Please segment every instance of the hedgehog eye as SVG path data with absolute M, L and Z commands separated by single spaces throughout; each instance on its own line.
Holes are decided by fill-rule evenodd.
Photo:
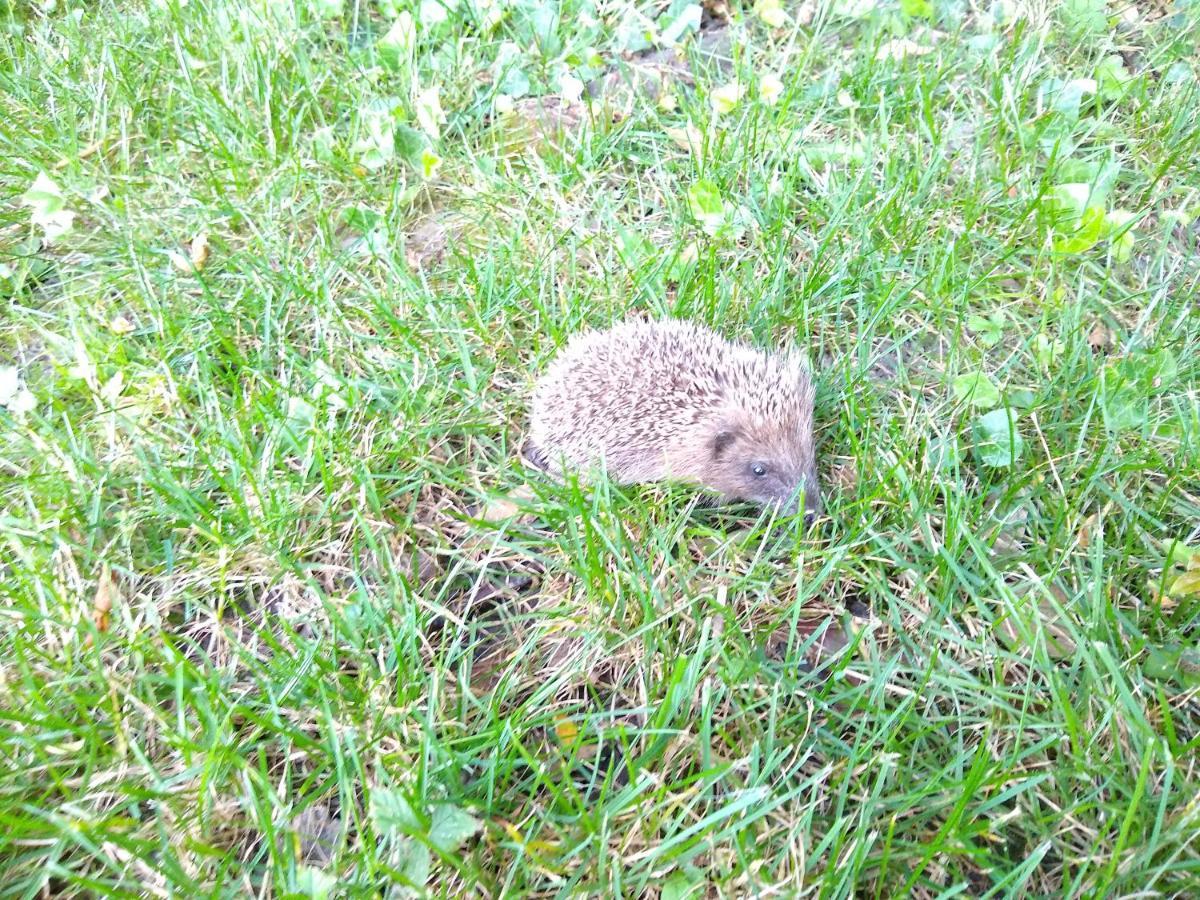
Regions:
M 759 477 L 764 477 L 767 473 L 767 467 L 762 463 L 755 463 L 751 465 L 751 470 L 754 476 Z

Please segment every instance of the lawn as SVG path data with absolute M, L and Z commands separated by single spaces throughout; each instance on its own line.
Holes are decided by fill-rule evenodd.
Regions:
M 918 0 L 727 3 L 505 0 L 0 0 L 0 896 L 476 896 L 821 897 L 1196 896 L 1200 885 L 1200 2 Z M 552 484 L 517 458 L 532 380 L 570 334 L 632 313 L 690 318 L 764 347 L 806 347 L 818 382 L 818 454 L 828 510 L 818 523 L 709 502 L 687 485 Z

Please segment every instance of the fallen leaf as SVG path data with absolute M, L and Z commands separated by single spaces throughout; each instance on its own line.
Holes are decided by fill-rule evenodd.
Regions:
M 90 143 L 80 150 L 78 154 L 73 158 L 64 158 L 55 164 L 55 170 L 60 170 L 65 168 L 74 161 L 83 160 L 95 154 L 104 144 L 104 139 L 100 138 Z
M 42 171 L 36 178 L 28 190 L 21 196 L 21 200 L 31 211 L 31 220 L 33 224 L 42 228 L 48 242 L 52 242 L 70 232 L 73 227 L 75 212 L 66 208 L 66 198 L 59 186 Z
M 1196 595 L 1200 595 L 1200 571 L 1192 570 L 1181 574 L 1173 580 L 1168 589 L 1169 595 L 1180 598 Z
M 1019 650 L 1024 644 L 1023 632 L 1036 638 L 1039 633 L 1044 637 L 1047 654 L 1051 659 L 1063 659 L 1073 657 L 1077 646 L 1070 634 L 1066 618 L 1069 601 L 1064 591 L 1056 585 L 1046 587 L 1063 612 L 1056 608 L 1055 603 L 1033 584 L 1027 584 L 1019 593 L 1014 608 L 997 623 L 999 636 L 1012 650 Z
M 876 61 L 883 61 L 888 60 L 899 61 L 909 56 L 922 56 L 932 52 L 933 48 L 917 44 L 910 40 L 901 38 L 891 40 L 881 46 L 875 57 Z
M 759 96 L 762 101 L 769 106 L 773 106 L 777 104 L 784 90 L 784 86 L 781 80 L 775 74 L 766 74 L 760 79 L 759 86 Z
M 441 261 L 445 254 L 450 242 L 446 227 L 437 218 L 431 218 L 418 225 L 413 231 L 405 236 L 404 247 L 405 258 L 410 268 L 421 269 Z
M 689 120 L 686 126 L 682 128 L 669 128 L 665 129 L 667 135 L 676 146 L 699 157 L 703 148 L 703 136 L 699 129 Z
M 554 728 L 555 734 L 559 741 L 564 744 L 573 744 L 576 740 L 578 736 L 578 729 L 575 723 L 565 716 L 560 716 L 556 718 Z
M 101 634 L 109 631 L 111 613 L 117 594 L 117 587 L 107 562 L 102 567 L 93 602 L 92 616 L 95 627 Z
M 190 263 L 193 270 L 198 271 L 202 270 L 205 266 L 209 257 L 209 240 L 206 232 L 200 231 L 192 240 L 190 244 Z
M 121 335 L 129 334 L 134 330 L 135 326 L 128 318 L 123 315 L 117 315 L 112 318 L 109 323 L 109 328 L 113 333 Z
M 729 114 L 738 105 L 745 92 L 745 88 L 737 80 L 714 89 L 711 95 L 711 101 L 714 111 L 718 115 Z
M 520 513 L 520 502 L 532 499 L 534 495 L 531 489 L 526 485 L 506 495 L 489 499 L 478 516 L 482 521 L 491 523 L 503 521 L 511 518 Z
M 1077 540 L 1078 546 L 1082 549 L 1088 549 L 1093 535 L 1096 529 L 1096 525 L 1100 514 L 1097 512 L 1086 517 L 1078 531 L 1077 536 Z
M 785 27 L 789 21 L 789 17 L 782 7 L 780 0 L 758 0 L 754 8 L 755 13 L 764 24 L 773 29 L 779 29 Z

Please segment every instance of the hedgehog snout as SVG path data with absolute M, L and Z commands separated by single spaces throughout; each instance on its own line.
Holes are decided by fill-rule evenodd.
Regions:
M 808 473 L 800 478 L 789 498 L 782 508 L 785 513 L 794 514 L 798 511 L 802 496 L 804 504 L 804 521 L 806 526 L 811 525 L 824 509 L 817 478 L 815 473 Z

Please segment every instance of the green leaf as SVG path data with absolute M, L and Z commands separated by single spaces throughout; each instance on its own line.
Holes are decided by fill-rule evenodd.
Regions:
M 659 21 L 669 20 L 660 32 L 660 44 L 667 46 L 671 46 L 678 43 L 688 34 L 698 32 L 700 28 L 702 15 L 702 9 L 699 3 L 686 3 L 682 4 L 673 4 Z M 681 6 L 676 15 L 671 16 L 676 6 Z
M 1061 356 L 1065 349 L 1063 343 L 1059 340 L 1051 338 L 1044 333 L 1039 333 L 1033 338 L 1032 349 L 1036 360 L 1043 369 L 1049 369 L 1055 360 Z
M 977 457 L 986 465 L 997 468 L 1011 467 L 1024 453 L 1024 440 L 1018 429 L 1015 412 L 1006 408 L 1000 408 L 982 416 L 973 423 L 972 430 Z
M 1078 33 L 1098 34 L 1107 30 L 1107 5 L 1106 0 L 1062 0 L 1060 13 L 1066 25 L 1072 30 Z
M 440 89 L 435 86 L 419 91 L 415 101 L 415 113 L 417 121 L 421 128 L 430 139 L 435 141 L 439 139 L 441 134 L 440 129 L 447 119 L 440 102 Z
M 337 885 L 337 879 L 320 868 L 311 866 L 300 866 L 297 871 L 295 879 L 295 892 L 313 900 L 327 900 Z
M 1172 644 L 1148 647 L 1146 658 L 1142 666 L 1142 672 L 1148 678 L 1158 681 L 1167 681 L 1189 688 L 1200 684 L 1200 652 L 1195 648 L 1173 643 Z
M 452 854 L 462 847 L 465 843 L 482 829 L 482 821 L 451 804 L 439 804 L 433 808 L 429 839 L 431 844 L 442 854 Z
M 415 840 L 407 839 L 398 843 L 394 850 L 395 865 L 407 881 L 418 887 L 422 887 L 428 882 L 432 868 L 432 855 L 428 846 Z
M 1131 224 L 1136 218 L 1134 213 L 1120 209 L 1112 209 L 1104 217 L 1101 232 L 1101 237 L 1112 242 L 1113 255 L 1115 260 L 1120 263 L 1126 262 L 1130 258 L 1135 241 L 1135 234 Z
M 934 11 L 931 0 L 900 0 L 900 7 L 902 12 L 908 16 L 928 18 L 932 16 Z
M 968 402 L 972 405 L 982 409 L 990 409 L 1001 402 L 1001 393 L 995 384 L 986 374 L 977 372 L 959 376 L 952 382 L 952 387 L 955 398 L 958 402 Z
M 381 104 L 377 104 L 365 110 L 360 120 L 360 130 L 361 136 L 352 146 L 351 151 L 360 164 L 365 168 L 372 171 L 382 168 L 395 158 L 395 121 L 390 111 Z
M 1043 198 L 1042 205 L 1051 212 L 1057 221 L 1078 222 L 1088 208 L 1092 193 L 1090 184 L 1081 182 L 1056 184 Z
M 75 213 L 66 208 L 66 199 L 60 188 L 45 172 L 40 172 L 30 187 L 21 197 L 22 203 L 31 209 L 31 220 L 34 225 L 43 229 L 46 240 L 52 242 L 72 231 Z
M 1036 395 L 1031 391 L 1027 389 L 1012 389 L 1007 392 L 1007 401 L 1010 406 L 1016 409 L 1032 409 L 1036 404 Z
M 700 878 L 691 876 L 683 871 L 676 871 L 666 879 L 661 888 L 660 900 L 698 900 L 705 895 L 705 882 Z
M 1185 572 L 1173 578 L 1167 588 L 1167 593 L 1171 596 L 1177 598 L 1183 598 L 1191 596 L 1200 596 L 1200 571 L 1195 570 Z
M 336 141 L 332 126 L 327 126 L 316 129 L 313 133 L 312 138 L 314 155 L 317 160 L 324 162 L 332 162 L 336 157 Z
M 1105 159 L 1065 159 L 1059 169 L 1059 176 L 1065 183 L 1082 183 L 1087 190 L 1084 200 L 1075 212 L 1076 217 L 1080 216 L 1088 206 L 1105 206 L 1120 176 L 1121 165 L 1113 156 Z
M 375 210 L 362 205 L 355 204 L 342 209 L 339 218 L 344 225 L 361 234 L 366 234 L 377 226 L 382 220 L 382 214 Z
M 441 157 L 428 148 L 424 148 L 421 153 L 420 160 L 420 165 L 423 177 L 427 179 L 433 178 L 437 173 L 441 166 L 443 161 Z
M 721 229 L 725 222 L 725 209 L 718 186 L 710 180 L 702 179 L 695 182 L 688 188 L 687 195 L 688 206 L 692 215 L 698 222 L 704 232 L 710 236 L 715 236 Z
M 848 164 L 862 165 L 866 160 L 867 154 L 864 145 L 856 142 L 806 142 L 793 139 L 789 144 L 791 151 L 803 157 L 808 164 L 814 168 L 822 168 L 829 165 Z
M 1095 246 L 1102 238 L 1104 227 L 1105 215 L 1103 209 L 1099 207 L 1089 207 L 1084 213 L 1080 220 L 1077 228 L 1070 234 L 1054 241 L 1053 248 L 1056 253 L 1069 254 L 1077 254 L 1085 252 Z
M 327 20 L 336 18 L 341 16 L 343 12 L 344 0 L 311 0 L 311 4 L 313 11 L 317 17 L 322 20 Z
M 1167 568 L 1175 568 L 1182 571 L 1187 569 L 1200 567 L 1200 546 L 1192 546 L 1180 541 L 1171 538 L 1170 547 L 1165 564 Z
M 499 48 L 492 70 L 498 73 L 496 87 L 499 93 L 513 99 L 518 99 L 528 94 L 532 87 L 531 81 L 523 66 L 526 56 L 514 42 L 506 41 Z
M 405 10 L 400 12 L 386 33 L 379 40 L 377 45 L 384 59 L 394 64 L 407 57 L 416 40 L 416 27 L 410 11 Z
M 1146 659 L 1142 667 L 1143 674 L 1147 677 L 1156 680 L 1172 680 L 1177 670 L 1182 651 L 1180 646 L 1176 645 L 1172 647 L 1158 646 L 1148 648 Z
M 1105 386 L 1114 390 L 1133 389 L 1148 397 L 1169 386 L 1177 377 L 1178 365 L 1174 354 L 1167 347 L 1154 351 L 1147 351 L 1136 353 L 1121 359 L 1107 368 L 1103 375 Z
M 988 348 L 994 346 L 1002 339 L 1006 320 L 1005 315 L 1000 311 L 995 311 L 986 318 L 979 315 L 972 315 L 967 318 L 966 323 L 967 329 L 978 336 L 981 343 Z
M 424 133 L 407 125 L 399 124 L 393 130 L 396 154 L 402 159 L 417 168 L 423 168 L 423 155 L 426 150 L 431 149 L 428 139 Z
M 1134 80 L 1134 76 L 1126 68 L 1120 55 L 1113 54 L 1105 57 L 1097 67 L 1096 78 L 1100 97 L 1107 101 L 1118 101 L 1127 93 L 1129 84 Z
M 952 435 L 944 437 L 940 437 L 930 442 L 926 451 L 926 459 L 927 465 L 938 471 L 951 474 L 961 465 L 962 458 L 957 439 Z
M 1093 79 L 1078 78 L 1065 81 L 1055 78 L 1048 78 L 1040 85 L 1038 93 L 1040 101 L 1049 104 L 1050 109 L 1057 113 L 1069 122 L 1073 122 L 1079 118 L 1080 108 L 1084 98 L 1097 92 L 1097 82 Z
M 1143 375 L 1144 383 L 1151 389 L 1156 390 L 1170 385 L 1177 377 L 1178 367 L 1175 355 L 1168 349 L 1164 348 L 1143 355 Z
M 1102 373 L 1100 378 L 1101 408 L 1106 429 L 1114 434 L 1140 427 L 1145 423 L 1147 416 L 1147 392 L 1138 386 L 1136 373 L 1125 366 L 1108 366 Z
M 371 816 L 377 830 L 384 834 L 396 836 L 410 834 L 422 830 L 423 826 L 415 811 L 405 796 L 395 789 L 377 788 L 371 792 L 370 805 Z

